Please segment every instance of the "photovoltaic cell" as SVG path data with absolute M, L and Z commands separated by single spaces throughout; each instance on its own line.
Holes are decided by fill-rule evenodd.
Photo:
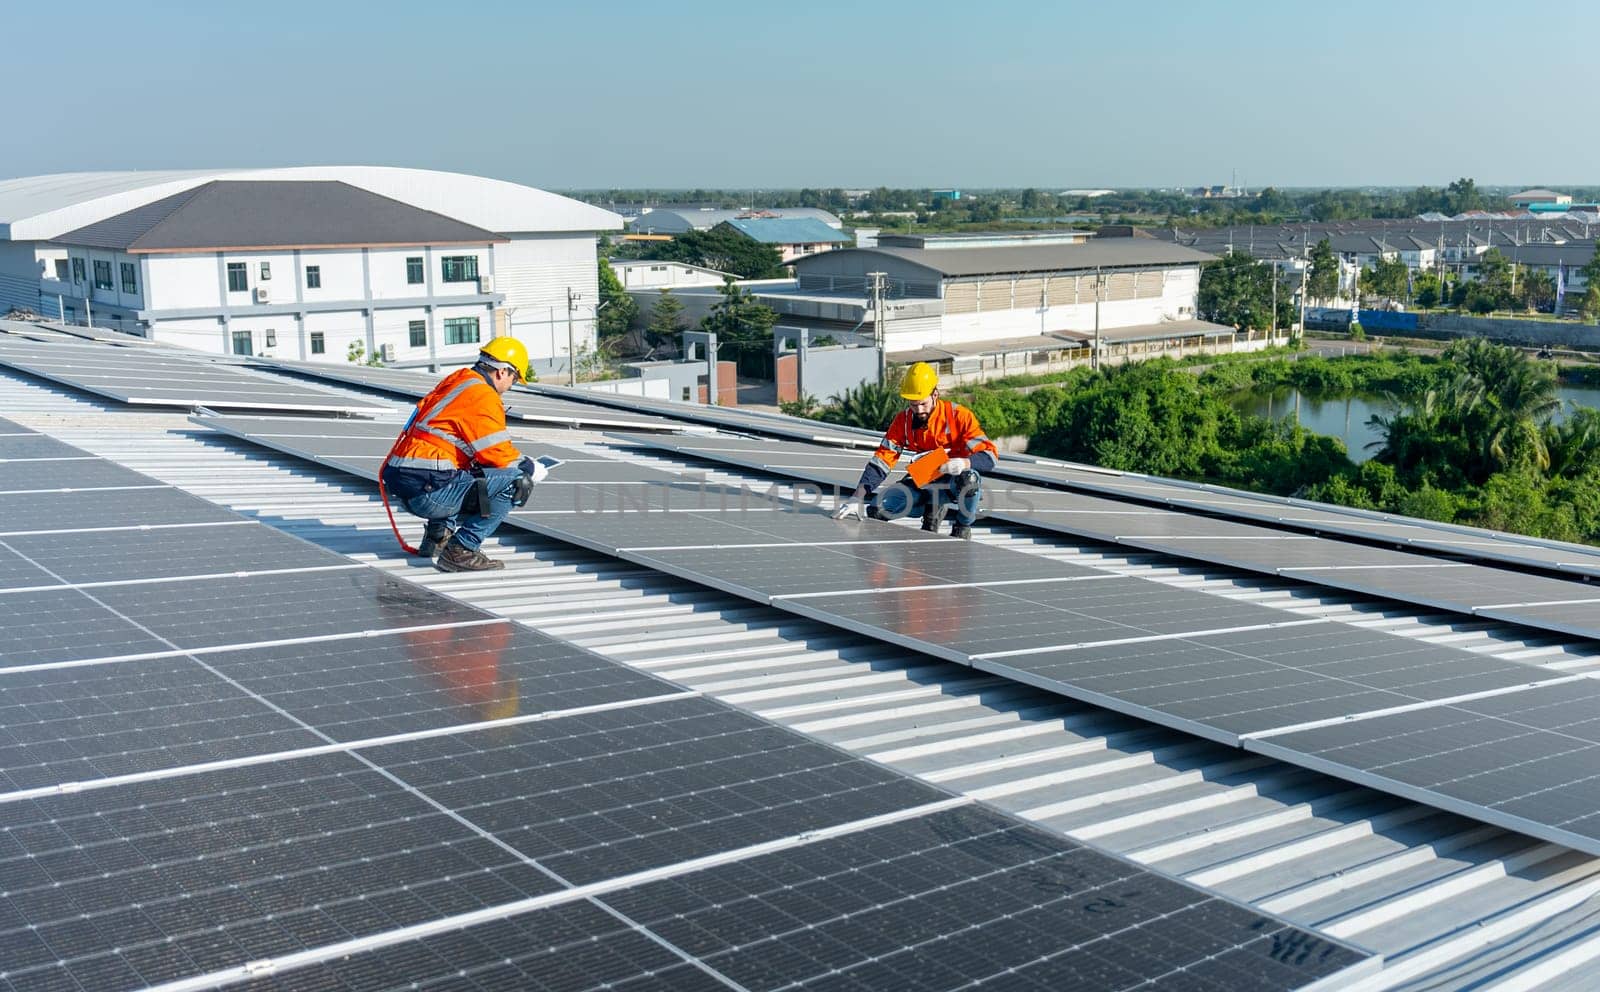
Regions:
M 31 459 L 79 456 L 85 454 L 81 450 L 58 440 L 36 433 L 23 436 L 4 436 L 11 431 L 4 427 L 0 427 L 0 462 L 16 459 Z
M 101 344 L 37 343 L 0 339 L 0 364 L 129 404 L 187 407 L 206 406 L 215 409 L 283 409 L 374 414 L 388 410 L 386 406 L 349 399 L 315 387 L 283 382 L 221 364 L 190 361 L 151 351 L 109 348 Z
M 302 992 L 308 988 L 329 992 L 378 992 L 416 989 L 515 990 L 549 992 L 727 992 L 728 985 L 664 947 L 657 939 L 587 901 L 558 905 L 397 946 L 358 953 L 305 968 L 265 976 L 238 986 L 244 992 Z
M 1346 533 L 1350 519 L 1337 512 L 1285 509 L 1282 501 L 1253 502 L 1246 493 L 1236 498 L 1194 487 L 1133 477 L 1062 469 L 1065 480 L 1111 494 L 1212 511 L 1241 506 L 1253 513 L 1263 505 L 1276 508 L 1259 523 L 1224 519 L 1033 486 L 1003 478 L 986 480 L 984 505 L 990 518 L 1137 548 L 1408 602 L 1588 637 L 1600 636 L 1600 613 L 1507 606 L 1514 600 L 1522 602 L 1598 598 L 1592 588 L 1567 579 L 1531 576 L 1474 562 L 1462 562 L 1264 526 L 1291 518 L 1277 511 L 1299 514 L 1300 523 L 1327 522 L 1334 533 Z M 622 435 L 624 441 L 818 483 L 853 486 L 857 471 L 846 464 L 851 457 L 825 447 L 782 441 L 757 443 L 751 439 Z M 1383 523 L 1385 534 L 1422 550 L 1469 554 L 1471 549 L 1417 524 Z M 1565 558 L 1556 550 L 1519 545 L 1512 560 L 1553 565 Z M 1448 578 L 1432 583 L 1421 566 L 1429 566 Z M 1491 542 L 1497 555 L 1505 542 Z
M 35 499 L 44 502 L 54 497 L 44 495 L 51 490 L 116 487 L 153 487 L 159 485 L 153 478 L 98 459 L 41 461 L 35 460 L 0 461 L 0 494 L 37 493 Z M 70 457 L 83 458 L 83 452 L 69 448 Z
M 1515 830 L 1530 832 L 1582 849 L 1593 850 L 1600 835 L 1600 690 L 1592 680 L 1580 680 L 1516 693 L 1283 734 L 1251 742 L 1251 748 L 1267 754 L 1294 753 L 1303 761 L 1358 781 Z
M 178 656 L 115 665 L 0 674 L 0 792 L 44 787 L 314 746 L 322 740 L 190 659 Z
M 1154 878 L 979 807 L 966 807 L 879 827 L 864 836 L 809 845 L 607 895 L 604 901 L 687 949 L 745 988 L 773 988 L 772 961 L 785 962 L 785 978 L 800 987 L 871 989 L 1002 987 L 1022 990 L 1174 988 L 1239 992 L 1309 985 L 1360 962 L 1347 947 L 1215 902 L 1177 882 Z M 1173 970 L 1180 957 L 1191 963 Z
M 345 642 L 297 644 L 207 655 L 207 664 L 303 723 L 336 740 L 350 741 L 669 694 L 680 690 L 668 683 L 508 622 L 412 632 Z
M 241 520 L 236 514 L 203 499 L 169 488 L 153 489 L 32 494 L 0 494 L 0 539 L 36 531 L 96 530 L 113 527 L 208 523 L 234 523 Z
M 215 578 L 197 582 L 179 582 L 134 586 L 113 586 L 92 590 L 95 599 L 179 648 L 190 649 L 449 623 L 486 619 L 487 614 L 371 569 L 361 568 L 342 571 Z M 10 597 L 0 597 L 0 610 Z
M 709 700 L 686 699 L 372 748 L 362 753 L 386 770 L 573 883 L 584 884 L 911 807 L 943 798 L 937 790 Z
M 62 582 L 76 584 L 205 575 L 264 570 L 348 566 L 350 560 L 258 523 L 240 526 L 54 534 L 0 538 L 6 546 L 49 568 Z M 186 594 L 197 595 L 192 588 Z
M 133 989 L 388 930 L 556 890 L 558 884 L 414 793 L 348 755 L 328 755 L 0 806 L 0 869 L 7 891 L 0 927 L 0 972 L 17 989 L 56 987 L 75 981 L 84 989 Z
M 943 870 L 954 884 L 981 883 L 955 855 L 956 825 L 936 829 L 946 843 L 907 873 L 851 825 L 879 815 L 912 816 L 946 794 L 763 721 L 510 624 L 255 525 L 188 528 L 143 530 L 68 529 L 68 534 L 0 539 L 0 579 L 40 569 L 84 588 L 0 592 L 0 667 L 54 658 L 76 661 L 132 652 L 130 629 L 168 656 L 0 674 L 0 988 L 135 988 L 181 979 L 221 981 L 252 963 L 301 953 L 309 965 L 250 984 L 302 988 L 315 981 L 364 990 L 429 978 L 484 987 L 692 988 L 708 975 L 632 923 L 580 901 L 461 929 L 448 921 L 507 912 L 572 881 L 606 882 L 647 867 L 669 871 L 701 855 L 729 856 L 755 842 L 808 847 L 814 830 L 844 830 L 831 844 L 873 870 L 876 883 L 917 897 L 892 913 L 899 926 L 931 936 L 908 947 L 890 983 L 856 985 L 900 989 L 905 973 L 948 974 L 984 942 L 1052 935 L 1051 926 L 1019 931 L 1014 915 L 952 929 L 927 874 Z M 1228 954 L 1245 958 L 1252 976 L 1288 953 L 1319 955 L 1316 968 L 1267 981 L 1273 990 L 1360 963 L 1364 955 L 1167 881 L 1214 932 L 1222 919 L 1251 920 L 1248 930 L 1198 941 L 1147 891 L 1144 869 L 1038 834 L 1040 858 L 1068 848 L 1077 872 L 1115 880 L 1126 906 L 1096 903 L 1080 913 L 1118 909 L 1117 929 L 1093 936 L 1158 941 L 1161 971 L 1201 978 Z M 793 955 L 805 946 L 769 917 L 769 931 L 727 959 L 779 986 L 811 978 Z M 954 546 L 925 560 L 941 576 L 975 573 L 991 550 Z M 1080 943 L 1053 945 L 1043 957 L 1076 960 L 1062 975 L 1106 974 Z M 137 508 L 173 520 L 191 509 L 182 493 L 164 487 Z M 900 537 L 855 556 L 871 568 L 902 567 Z M 617 487 L 605 472 L 577 462 L 575 475 L 596 492 Z M 302 749 L 379 737 L 389 741 L 345 753 L 306 754 Z M 701 495 L 688 487 L 659 487 L 680 508 Z M 172 652 L 256 642 L 263 646 L 186 656 Z M 343 946 L 364 939 L 389 946 L 367 955 Z M 401 939 L 419 923 L 438 929 L 423 939 Z

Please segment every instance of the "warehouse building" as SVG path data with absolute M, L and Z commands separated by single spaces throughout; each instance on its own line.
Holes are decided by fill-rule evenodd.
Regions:
M 843 249 L 795 260 L 796 288 L 801 297 L 837 296 L 860 300 L 870 293 L 872 272 L 884 272 L 886 309 L 884 335 L 889 353 L 1039 335 L 1092 333 L 1098 322 L 1101 331 L 1194 321 L 1201 265 L 1214 257 L 1184 246 L 1140 238 L 1088 239 L 1082 231 L 1060 235 L 991 235 L 978 237 L 882 236 L 876 248 Z
M 809 219 L 818 221 L 837 231 L 842 228 L 842 221 L 835 215 L 823 209 L 802 207 L 775 209 L 715 209 L 695 206 L 683 207 L 661 206 L 643 212 L 629 221 L 629 230 L 636 233 L 673 235 L 697 231 L 708 231 L 719 224 L 733 220 L 784 219 Z
M 621 229 L 621 219 L 610 212 L 530 187 L 480 177 L 423 170 L 370 167 L 311 167 L 267 170 L 66 174 L 0 181 L 0 309 L 24 309 L 69 322 L 94 324 L 206 351 L 345 363 L 356 352 L 402 366 L 463 362 L 489 337 L 507 332 L 524 340 L 536 365 L 549 371 L 566 367 L 569 319 L 579 352 L 593 344 L 593 309 L 597 296 L 596 233 Z

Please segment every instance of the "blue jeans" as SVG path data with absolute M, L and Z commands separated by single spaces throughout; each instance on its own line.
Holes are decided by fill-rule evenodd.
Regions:
M 462 504 L 477 481 L 474 476 L 464 471 L 458 473 L 452 481 L 430 492 L 425 492 L 405 501 L 405 507 L 410 513 L 431 521 L 443 521 L 455 531 L 455 540 L 469 550 L 477 550 L 506 517 L 512 508 L 513 486 L 521 474 L 520 468 L 513 466 L 505 468 L 484 468 L 483 472 L 489 494 L 489 507 L 462 514 Z M 486 508 L 488 516 L 479 516 Z
M 947 476 L 935 481 L 926 488 L 918 487 L 907 477 L 885 488 L 873 497 L 873 503 L 882 514 L 891 519 L 920 515 L 932 500 L 934 507 L 949 503 L 959 523 L 969 526 L 976 520 L 981 494 L 981 480 L 962 496 L 959 476 Z

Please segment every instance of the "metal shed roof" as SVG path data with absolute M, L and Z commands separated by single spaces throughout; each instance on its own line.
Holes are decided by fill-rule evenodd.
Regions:
M 888 247 L 843 249 L 793 261 L 797 274 L 803 275 L 820 260 L 853 252 L 862 252 L 895 258 L 921 266 L 947 278 L 1028 273 L 1090 271 L 1101 268 L 1173 267 L 1192 266 L 1215 260 L 1215 256 L 1180 245 L 1155 240 L 1129 238 L 1073 244 L 1006 246 L 975 248 L 914 249 Z

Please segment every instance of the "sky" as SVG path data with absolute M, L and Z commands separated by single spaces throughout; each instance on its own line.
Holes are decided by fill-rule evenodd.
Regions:
M 1584 124 L 1595 75 L 1588 45 L 1600 35 L 1600 3 L 1405 0 L 1328 3 L 1165 0 L 903 2 L 899 0 L 607 3 L 278 0 L 249 4 L 75 0 L 70 18 L 53 4 L 6 4 L 7 140 L 0 142 L 0 177 L 109 169 L 371 164 L 433 168 L 485 175 L 550 189 L 875 187 L 1150 187 L 1238 182 L 1248 187 L 1444 185 L 1461 175 L 1485 185 L 1600 184 L 1600 132 Z

